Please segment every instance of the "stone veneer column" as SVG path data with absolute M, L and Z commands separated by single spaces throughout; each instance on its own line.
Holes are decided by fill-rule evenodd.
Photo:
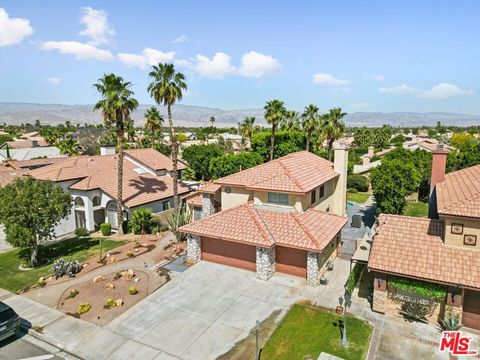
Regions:
M 256 247 L 256 274 L 258 279 L 263 280 L 268 280 L 275 272 L 275 247 L 270 248 Z
M 320 270 L 318 258 L 320 254 L 313 252 L 307 252 L 307 285 L 314 286 L 318 286 L 319 284 L 319 270 Z
M 192 235 L 188 235 L 187 238 L 187 261 L 190 262 L 195 263 L 201 260 L 201 238 L 197 236 Z
M 213 195 L 202 193 L 202 218 L 214 214 L 215 210 L 214 206 L 214 202 Z

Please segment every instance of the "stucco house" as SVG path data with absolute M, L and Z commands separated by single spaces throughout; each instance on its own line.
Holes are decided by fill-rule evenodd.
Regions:
M 401 301 L 411 295 L 400 294 L 388 284 L 392 277 L 412 279 L 442 285 L 446 291 L 445 297 L 434 302 L 422 297 L 411 299 L 432 307 L 428 317 L 428 321 L 437 322 L 449 311 L 459 315 L 464 325 L 473 328 L 480 329 L 480 165 L 445 174 L 447 152 L 440 144 L 433 152 L 431 183 L 430 210 L 429 218 L 418 218 L 395 215 L 380 214 L 376 233 L 374 237 L 368 262 L 368 270 L 374 274 L 373 310 L 382 313 L 397 311 Z
M 297 152 L 217 180 L 199 189 L 187 202 L 194 208 L 196 220 L 180 229 L 187 235 L 187 257 L 189 261 L 196 262 L 202 259 L 255 271 L 259 279 L 268 280 L 276 271 L 304 277 L 309 285 L 318 285 L 321 277 L 336 256 L 340 241 L 341 230 L 347 222 L 346 211 L 346 186 L 348 150 L 342 143 L 335 150 L 334 163 L 306 151 Z
M 71 233 L 77 228 L 83 227 L 90 231 L 96 230 L 100 224 L 106 222 L 112 224 L 113 229 L 118 229 L 117 216 L 117 155 L 109 149 L 101 149 L 104 155 L 94 156 L 82 156 L 67 158 L 63 161 L 29 171 L 28 174 L 39 180 L 53 181 L 72 194 L 73 200 L 71 215 L 57 226 L 55 233 L 56 238 Z M 125 151 L 123 169 L 123 196 L 125 219 L 129 218 L 131 212 L 140 207 L 147 207 L 152 209 L 155 214 L 170 209 L 173 205 L 173 195 L 172 162 L 170 158 L 153 149 L 135 149 Z M 183 195 L 189 193 L 191 189 L 179 180 L 179 194 Z M 187 167 L 179 161 L 178 166 L 178 174 L 180 179 L 182 170 Z

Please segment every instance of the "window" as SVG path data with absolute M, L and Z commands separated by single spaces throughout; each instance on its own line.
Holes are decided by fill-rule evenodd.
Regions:
M 319 190 L 319 199 L 323 198 L 325 194 L 325 187 L 326 186 L 322 185 Z
M 315 203 L 316 201 L 316 190 L 313 190 L 311 193 L 311 204 Z
M 226 194 L 230 194 L 232 191 L 231 187 L 225 187 L 225 192 Z
M 270 203 L 277 204 L 288 205 L 289 203 L 289 196 L 287 195 L 289 194 L 268 192 L 268 202 Z
M 170 209 L 170 203 L 169 201 L 165 201 L 163 202 L 162 203 L 162 207 L 163 211 Z
M 94 196 L 92 200 L 93 206 L 95 206 L 93 207 L 100 206 L 101 202 L 101 201 L 99 196 Z
M 202 218 L 202 208 L 198 207 L 195 207 L 194 210 L 194 220 L 198 220 Z
M 75 207 L 76 208 L 84 208 L 85 205 L 83 199 L 80 197 L 76 197 L 74 201 Z

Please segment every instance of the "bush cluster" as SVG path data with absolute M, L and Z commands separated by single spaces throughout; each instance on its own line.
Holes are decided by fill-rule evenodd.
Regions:
M 72 260 L 58 259 L 56 260 L 55 260 L 51 269 L 51 271 L 55 277 L 57 279 L 65 275 L 72 277 L 80 271 L 82 267 L 79 261 L 77 260 Z
M 357 284 L 359 280 L 365 266 L 366 265 L 362 264 L 356 263 L 351 272 L 349 276 L 345 285 L 346 292 L 350 295 L 351 295 Z
M 87 229 L 85 228 L 81 227 L 76 229 L 75 230 L 74 232 L 77 237 L 84 237 L 89 235 L 89 233 Z
M 347 178 L 347 188 L 350 192 L 353 189 L 357 191 L 358 192 L 367 192 L 369 188 L 369 184 L 367 179 L 365 176 L 359 175 L 349 175 Z
M 104 236 L 108 236 L 111 235 L 111 224 L 107 223 L 102 223 L 100 226 L 102 235 Z

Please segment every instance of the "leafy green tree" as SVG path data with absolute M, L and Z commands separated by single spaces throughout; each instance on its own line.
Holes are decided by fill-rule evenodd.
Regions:
M 71 156 L 77 156 L 81 153 L 81 149 L 78 143 L 73 137 L 72 135 L 68 135 L 65 139 L 60 140 L 55 144 L 60 150 L 61 154 Z
M 334 108 L 329 110 L 329 112 L 325 115 L 323 125 L 323 130 L 325 137 L 327 140 L 327 149 L 330 153 L 332 149 L 334 141 L 340 138 L 343 134 L 345 130 L 345 125 L 342 118 L 348 114 L 343 112 L 341 108 Z
M 314 131 L 319 128 L 320 117 L 318 111 L 319 113 L 319 108 L 313 104 L 309 104 L 305 109 L 302 115 L 302 127 L 306 134 L 306 150 L 310 152 L 310 143 L 313 137 Z
M 464 143 L 460 148 L 454 151 L 451 151 L 447 158 L 447 169 L 449 172 L 458 170 L 473 166 L 480 164 L 480 143 L 478 140 Z
M 173 64 L 166 64 L 160 63 L 157 66 L 153 66 L 149 76 L 152 80 L 147 89 L 154 100 L 159 104 L 163 103 L 163 105 L 167 107 L 167 113 L 169 122 L 171 137 L 172 172 L 174 199 L 174 207 L 177 208 L 179 204 L 178 187 L 177 160 L 177 139 L 175 133 L 171 109 L 174 104 L 183 98 L 183 92 L 187 90 L 187 85 L 185 81 L 185 76 L 181 73 L 176 71 Z
M 188 141 L 188 138 L 186 134 L 182 133 L 177 133 L 176 135 L 178 143 L 182 143 Z
M 285 117 L 287 111 L 282 101 L 276 99 L 268 102 L 267 103 L 264 108 L 265 112 L 264 116 L 267 123 L 271 124 L 271 129 L 270 150 L 270 160 L 274 160 L 275 139 L 275 135 L 277 127 L 282 121 Z
M 276 141 L 274 151 L 274 158 L 278 158 L 286 155 L 290 153 L 304 150 L 306 142 L 305 133 L 298 131 L 279 131 L 276 136 Z M 252 137 L 251 144 L 252 151 L 259 154 L 266 161 L 268 161 L 270 157 L 271 145 L 271 136 L 270 132 L 261 132 L 256 134 Z
M 453 134 L 450 140 L 451 145 L 457 148 L 461 148 L 464 144 L 471 141 L 475 141 L 475 137 L 472 135 L 468 133 L 457 133 Z
M 406 140 L 404 135 L 402 134 L 398 134 L 390 140 L 390 143 L 398 147 L 402 146 L 405 141 Z
M 182 173 L 182 177 L 183 179 L 188 181 L 192 181 L 196 180 L 196 175 L 194 170 L 190 168 L 186 168 Z
M 9 135 L 0 135 L 0 146 L 4 144 L 5 142 L 12 141 L 14 140 L 13 136 L 8 134 Z
M 182 153 L 182 157 L 195 172 L 203 180 L 211 180 L 211 173 L 209 167 L 211 159 L 223 155 L 223 151 L 218 145 L 212 144 L 206 145 L 193 145 L 188 147 L 184 149 Z
M 156 107 L 152 106 L 147 109 L 144 115 L 146 120 L 145 127 L 146 130 L 150 131 L 151 135 L 151 147 L 154 148 L 159 134 L 161 134 L 162 129 L 164 120 Z
M 210 162 L 210 170 L 213 179 L 217 179 L 255 166 L 263 163 L 263 158 L 259 154 L 251 152 L 246 152 L 236 155 L 230 154 L 226 154 L 219 157 L 213 158 Z
M 417 190 L 419 186 L 421 178 L 421 174 L 412 162 L 406 162 L 399 159 L 383 161 L 381 165 L 373 169 L 370 176 L 374 195 L 377 205 L 377 213 L 401 214 L 406 204 L 406 196 Z
M 0 223 L 3 223 L 7 242 L 14 246 L 30 249 L 30 261 L 33 267 L 38 265 L 40 259 L 38 257 L 38 246 L 40 242 L 51 239 L 54 234 L 54 228 L 59 222 L 70 214 L 72 205 L 72 199 L 69 193 L 65 191 L 59 186 L 47 181 L 38 181 L 29 176 L 20 178 L 0 189 Z
M 125 126 L 128 121 L 131 112 L 138 107 L 138 101 L 133 97 L 134 93 L 130 89 L 132 83 L 124 81 L 122 77 L 112 74 L 105 74 L 94 86 L 101 98 L 94 106 L 94 110 L 101 110 L 105 125 L 110 127 L 115 128 L 116 140 L 118 152 L 117 169 L 117 204 L 118 234 L 123 236 L 123 162 L 125 143 L 124 145 Z

